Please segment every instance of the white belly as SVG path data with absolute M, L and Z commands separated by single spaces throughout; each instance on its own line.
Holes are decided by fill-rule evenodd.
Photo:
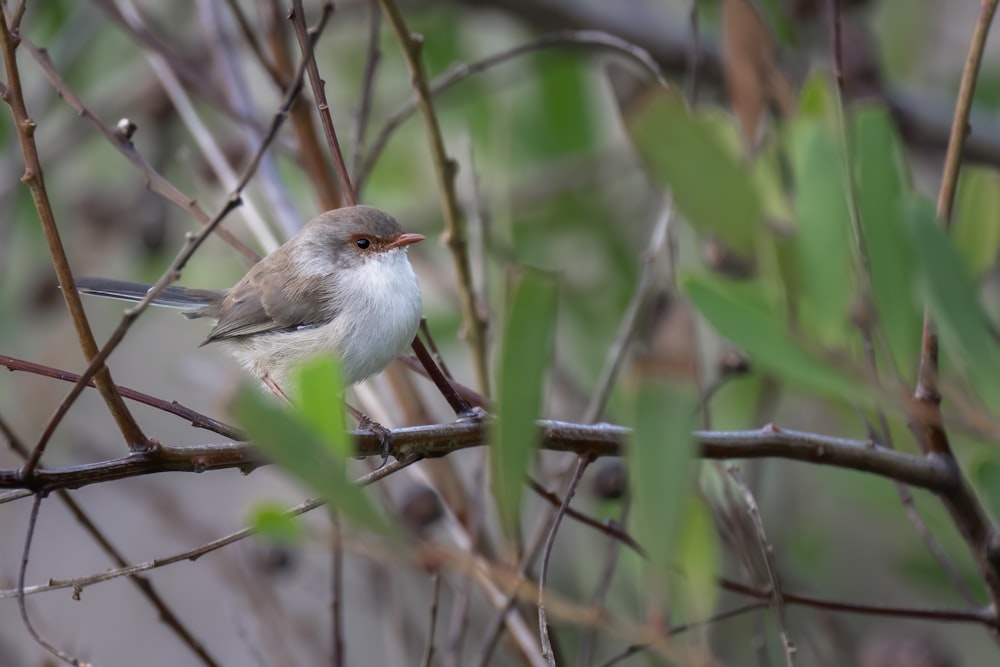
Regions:
M 357 383 L 379 372 L 409 345 L 418 330 L 421 312 L 419 285 L 403 249 L 392 251 L 391 266 L 383 262 L 368 262 L 353 270 L 350 279 L 342 281 L 344 286 L 337 296 L 343 307 L 331 322 L 321 326 L 247 337 L 231 341 L 228 348 L 247 370 L 260 378 L 266 375 L 277 383 L 287 394 L 291 391 L 295 367 L 310 359 L 331 354 L 339 360 L 345 381 L 349 384 Z

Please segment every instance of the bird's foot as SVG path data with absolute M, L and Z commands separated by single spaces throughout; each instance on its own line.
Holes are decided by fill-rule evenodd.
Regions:
M 394 443 L 393 436 L 391 430 L 378 423 L 361 411 L 352 410 L 354 416 L 358 423 L 359 428 L 371 432 L 379 441 L 382 460 L 380 468 L 386 465 Z

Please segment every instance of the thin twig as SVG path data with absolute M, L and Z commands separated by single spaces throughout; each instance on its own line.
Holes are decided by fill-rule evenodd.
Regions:
M 198 658 L 207 667 L 219 667 L 219 663 L 210 655 L 204 646 L 185 625 L 179 617 L 159 594 L 148 579 L 137 576 L 129 579 L 157 611 L 164 623 Z M 94 540 L 102 550 L 119 567 L 125 567 L 129 564 L 122 555 L 68 491 L 64 489 L 59 489 L 55 492 L 79 524 Z M 11 448 L 22 458 L 27 458 L 30 451 L 20 440 L 6 422 L 0 416 L 0 431 L 8 441 Z
M 116 568 L 88 576 L 62 580 L 51 579 L 45 584 L 27 587 L 22 587 L 18 590 L 0 590 L 0 599 L 17 597 L 19 593 L 25 596 L 53 590 L 71 588 L 81 590 L 91 585 L 127 576 L 132 576 L 183 561 L 194 561 L 207 554 L 257 534 L 255 527 L 247 527 L 238 531 L 188 550 L 163 558 L 159 558 L 125 567 Z M 419 459 L 408 461 L 394 461 L 355 480 L 355 484 L 362 487 L 380 480 L 414 463 Z M 298 516 L 326 505 L 324 500 L 307 500 L 284 512 L 289 517 Z
M 560 524 L 566 513 L 573 496 L 585 470 L 594 459 L 590 457 L 585 456 L 578 459 L 575 471 L 571 479 L 563 499 L 552 521 L 544 547 L 538 585 L 539 591 L 537 604 L 538 612 L 539 631 L 542 649 L 542 656 L 547 660 L 550 667 L 555 667 L 556 662 L 549 635 L 549 623 L 545 612 L 544 595 L 551 555 Z
M 430 82 L 428 90 L 431 95 L 437 95 L 469 77 L 488 70 L 524 55 L 551 48 L 596 48 L 605 49 L 624 55 L 646 69 L 663 89 L 670 89 L 670 85 L 660 67 L 646 50 L 610 33 L 597 30 L 566 30 L 543 35 L 537 38 L 471 63 L 457 64 Z M 395 130 L 418 109 L 418 98 L 410 98 L 388 117 L 377 135 L 365 157 L 363 166 L 355 180 L 357 191 L 362 192 L 373 168 Z
M 237 185 L 240 179 L 212 133 L 201 119 L 193 103 L 168 59 L 159 53 L 146 50 L 145 56 L 164 91 L 222 185 L 232 190 L 243 190 Z M 269 253 L 281 245 L 251 198 L 246 198 L 243 202 L 247 226 L 259 244 Z M 132 0 L 115 0 L 126 23 L 136 30 L 143 28 L 143 18 Z M 254 158 L 255 169 L 264 156 L 262 152 Z
M 329 150 L 332 157 L 341 192 L 345 205 L 354 207 L 358 202 L 351 183 L 325 95 L 324 83 L 320 77 L 314 54 L 314 41 L 306 27 L 302 0 L 293 0 L 293 8 L 290 15 L 303 57 L 307 64 L 307 71 L 314 99 L 318 108 Z M 333 12 L 333 3 L 329 0 L 322 2 L 322 10 L 325 14 Z
M 43 637 L 33 625 L 27 611 L 25 596 L 25 581 L 31 546 L 33 539 L 39 511 L 44 495 L 39 493 L 35 497 L 29 518 L 18 576 L 16 595 L 21 618 L 24 625 L 35 642 L 51 654 L 60 660 L 75 667 L 88 667 L 86 663 L 82 663 L 76 658 L 58 648 Z M 5 24 L 2 30 L 6 30 Z
M 123 397 L 177 416 L 189 421 L 193 427 L 210 431 L 234 440 L 243 440 L 247 437 L 236 428 L 200 413 L 175 401 L 167 401 L 124 386 L 116 385 L 116 389 Z M 10 371 L 22 371 L 74 383 L 79 380 L 79 375 L 66 371 L 0 354 L 0 366 L 6 367 Z M 93 379 L 87 383 L 88 388 L 94 386 Z
M 137 151 L 131 140 L 135 128 L 128 119 L 122 119 L 120 131 L 113 130 L 103 123 L 86 107 L 81 99 L 69 86 L 55 67 L 45 50 L 39 48 L 26 38 L 22 37 L 22 44 L 29 52 L 60 96 L 76 113 L 94 126 L 116 150 L 143 174 L 144 187 L 194 216 L 203 226 L 211 222 L 211 216 L 193 199 L 187 196 L 155 170 Z M 214 233 L 253 263 L 261 257 L 220 224 Z
M 342 199 L 336 183 L 336 179 L 322 150 L 316 128 L 311 105 L 305 95 L 299 95 L 290 109 L 290 124 L 295 135 L 299 161 L 322 210 L 330 210 L 338 208 L 342 205 Z M 278 71 L 284 83 L 291 80 L 295 67 L 292 61 L 291 50 L 285 28 L 286 22 L 282 14 L 283 4 L 277 0 L 272 0 L 264 3 L 267 14 L 267 27 L 268 43 Z
M 590 600 L 590 606 L 595 609 L 603 609 L 604 601 L 610 589 L 622 542 L 619 539 L 608 540 L 606 549 L 595 589 Z M 598 634 L 593 633 L 582 633 L 578 654 L 578 667 L 589 667 L 592 663 L 592 657 Z M 630 506 L 630 499 L 626 496 L 622 501 L 620 514 L 617 521 L 618 525 L 626 525 Z
M 350 175 L 356 180 L 364 152 L 365 137 L 371 114 L 371 107 L 374 88 L 375 73 L 382 55 L 379 45 L 382 13 L 376 0 L 369 0 L 369 28 L 361 90 L 352 128 L 352 143 Z
M 279 89 L 283 87 L 283 77 L 265 53 L 256 33 L 239 4 L 236 0 L 226 0 L 226 4 L 232 13 L 248 45 L 256 56 L 258 61 L 268 74 L 273 82 Z
M 85 314 L 79 294 L 73 288 L 73 274 L 66 254 L 48 195 L 34 134 L 36 126 L 27 111 L 21 83 L 21 77 L 16 58 L 16 50 L 20 42 L 20 36 L 9 31 L 5 10 L 0 9 L 0 41 L 6 73 L 6 82 L 0 93 L 11 110 L 25 164 L 25 170 L 21 180 L 30 191 L 48 247 L 52 263 L 69 310 L 81 349 L 88 362 L 92 364 L 99 355 L 97 344 Z M 147 443 L 147 438 L 116 390 L 109 371 L 101 361 L 96 364 L 92 373 L 99 392 L 130 450 L 142 447 Z M 36 446 L 35 464 L 44 450 L 44 440 Z M 15 11 L 15 19 L 19 20 L 19 14 Z
M 431 576 L 433 588 L 432 599 L 429 614 L 430 618 L 425 649 L 421 663 L 421 667 L 431 667 L 434 654 L 434 641 L 438 612 L 441 578 L 440 573 L 435 573 Z
M 479 391 L 488 394 L 488 351 L 486 345 L 486 324 L 477 309 L 472 286 L 472 277 L 465 234 L 455 188 L 457 165 L 447 152 L 433 103 L 432 96 L 421 54 L 423 37 L 409 31 L 402 13 L 395 0 L 378 0 L 392 27 L 408 67 L 417 98 L 417 105 L 423 117 L 434 169 L 444 223 L 443 241 L 451 250 L 459 293 L 464 335 L 470 347 Z
M 123 339 L 128 330 L 137 318 L 168 285 L 180 278 L 180 272 L 200 246 L 227 214 L 241 204 L 241 193 L 255 172 L 264 152 L 273 140 L 287 115 L 289 106 L 297 94 L 304 70 L 304 61 L 292 85 L 287 92 L 278 112 L 274 116 L 269 130 L 224 205 L 212 220 L 196 234 L 188 234 L 184 245 L 174 260 L 154 286 L 150 288 L 145 297 L 134 306 L 126 310 L 120 323 L 103 347 L 99 350 L 50 419 L 22 471 L 22 478 L 30 479 L 50 438 L 65 415 L 88 383 L 103 366 L 106 359 Z M 320 20 L 320 26 L 324 25 L 329 13 L 324 13 Z M 76 295 L 76 290 L 64 286 L 64 291 L 68 289 Z
M 345 663 L 345 652 L 343 628 L 343 551 L 341 543 L 342 532 L 339 518 L 335 510 L 331 509 L 329 513 L 332 533 L 331 554 L 331 613 L 332 645 L 331 666 L 336 667 L 342 667 Z
M 673 215 L 673 200 L 668 198 L 654 227 L 647 250 L 644 254 L 641 273 L 614 340 L 609 348 L 595 389 L 583 417 L 584 423 L 593 423 L 600 418 L 622 367 L 642 317 L 648 309 L 656 286 L 656 266 L 667 247 L 669 225 Z
M 767 607 L 769 603 L 761 601 L 743 605 L 727 611 L 717 613 L 706 619 L 678 625 L 670 628 L 668 632 L 669 636 L 675 636 L 696 628 L 709 625 Z M 632 645 L 616 656 L 603 663 L 601 667 L 611 667 L 638 653 L 647 649 L 649 645 Z
M 767 539 L 757 503 L 752 493 L 746 485 L 739 470 L 736 466 L 728 466 L 727 471 L 744 497 L 748 513 L 754 525 L 763 560 L 771 594 L 771 604 L 775 612 L 775 618 L 784 649 L 786 667 L 793 667 L 796 648 L 787 632 L 784 608 L 784 600 L 775 565 L 772 549 Z

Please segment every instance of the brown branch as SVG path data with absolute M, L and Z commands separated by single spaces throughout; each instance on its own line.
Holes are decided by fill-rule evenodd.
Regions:
M 755 498 L 743 479 L 739 469 L 735 466 L 729 466 L 726 470 L 743 496 L 747 511 L 753 525 L 758 544 L 760 548 L 766 576 L 768 581 L 770 594 L 770 604 L 774 608 L 777 627 L 783 644 L 786 666 L 793 667 L 796 648 L 788 634 L 785 616 L 785 602 L 783 592 L 778 577 L 772 549 L 767 539 L 761 515 Z
M 958 483 L 954 468 L 938 458 L 924 458 L 882 448 L 865 442 L 779 429 L 769 426 L 757 431 L 694 432 L 702 458 L 722 460 L 733 459 L 778 458 L 856 470 L 903 482 L 941 495 L 954 492 Z M 161 446 L 112 460 L 66 467 L 37 470 L 33 480 L 25 480 L 14 470 L 0 470 L 0 488 L 43 490 L 81 487 L 103 482 L 170 471 L 191 472 L 235 468 L 247 473 L 265 463 L 256 448 L 246 443 L 227 443 L 187 447 Z M 481 446 L 488 442 L 491 422 L 484 419 L 395 429 L 391 432 L 394 445 L 392 453 L 399 460 L 441 457 L 463 449 Z M 585 425 L 545 420 L 539 422 L 541 448 L 597 457 L 622 456 L 630 429 L 610 424 Z M 356 456 L 380 456 L 382 445 L 377 436 L 365 431 L 355 431 Z
M 465 234 L 455 188 L 456 162 L 448 156 L 434 107 L 426 73 L 421 56 L 423 37 L 415 33 L 410 33 L 400 9 L 394 0 L 378 0 L 392 27 L 408 67 L 417 98 L 416 103 L 423 117 L 438 189 L 441 208 L 444 220 L 444 241 L 451 251 L 459 289 L 464 335 L 470 345 L 479 392 L 489 393 L 488 378 L 488 355 L 486 335 L 486 322 L 477 308 Z
M 62 661 L 75 667 L 87 667 L 86 665 L 45 639 L 34 626 L 28 614 L 25 597 L 25 583 L 30 551 L 38 518 L 40 506 L 45 494 L 36 494 L 29 518 L 18 576 L 16 594 L 19 611 L 23 623 L 33 640 L 52 655 Z M 2 29 L 6 32 L 6 24 Z
M 274 115 L 270 127 L 259 148 L 247 166 L 225 204 L 216 216 L 196 234 L 189 234 L 184 245 L 174 260 L 158 281 L 150 288 L 145 297 L 134 306 L 126 310 L 121 321 L 104 346 L 100 349 L 59 406 L 47 425 L 30 458 L 22 469 L 21 477 L 30 481 L 46 444 L 60 422 L 90 380 L 103 366 L 105 360 L 123 339 L 128 330 L 137 318 L 168 285 L 180 278 L 180 272 L 200 246 L 227 214 L 239 206 L 241 193 L 255 172 L 267 148 L 272 142 L 288 113 L 288 109 L 298 92 L 306 60 L 297 72 L 296 80 L 286 93 L 278 112 Z M 319 31 L 329 15 L 327 11 L 321 17 Z M 153 450 L 157 443 L 150 443 Z
M 965 540 L 983 577 L 994 608 L 1000 607 L 1000 541 L 997 531 L 960 469 L 952 451 L 941 413 L 941 395 L 938 388 L 938 334 L 929 310 L 925 305 L 920 361 L 911 417 L 911 427 L 919 443 L 928 453 L 954 469 L 957 483 L 953 491 L 941 495 L 941 499 L 959 532 Z M 949 226 L 960 169 L 963 149 L 969 130 L 969 116 L 986 41 L 999 0 L 982 0 L 963 72 L 949 137 L 937 207 L 937 216 L 941 225 Z
M 20 37 L 10 31 L 5 13 L 0 9 L 0 38 L 7 81 L 3 87 L 2 97 L 11 110 L 25 163 L 25 170 L 21 180 L 30 191 L 49 250 L 54 268 L 76 331 L 80 346 L 86 360 L 92 363 L 98 355 L 98 347 L 85 314 L 79 294 L 73 289 L 73 274 L 67 258 L 46 189 L 45 181 L 34 135 L 36 127 L 26 108 L 15 51 L 20 43 Z M 109 370 L 100 362 L 93 371 L 96 386 L 131 451 L 147 443 L 147 438 L 115 389 Z M 43 453 L 47 440 L 43 435 L 26 464 L 26 469 L 29 473 Z
M 319 74 L 314 53 L 314 44 L 315 36 L 321 28 L 310 31 L 306 29 L 302 0 L 293 0 L 293 8 L 289 17 L 292 22 L 306 66 L 314 100 L 316 102 L 324 132 L 333 161 L 344 203 L 348 206 L 353 206 L 358 203 L 351 183 L 332 119 L 324 90 L 324 83 Z M 324 17 L 333 12 L 333 4 L 331 0 L 326 0 L 321 4 Z M 319 23 L 325 23 L 325 17 Z
M 211 216 L 193 199 L 187 196 L 155 170 L 136 150 L 131 140 L 136 128 L 129 120 L 121 119 L 118 130 L 113 130 L 103 123 L 86 107 L 81 99 L 69 86 L 55 67 L 45 50 L 39 48 L 26 38 L 22 38 L 22 44 L 27 49 L 60 97 L 83 118 L 96 128 L 114 148 L 142 173 L 144 180 L 144 187 L 194 216 L 203 226 L 211 222 Z M 220 224 L 214 233 L 252 262 L 258 261 L 261 257 Z
M 204 429 L 235 440 L 245 439 L 245 434 L 234 427 L 197 412 L 175 401 L 166 401 L 127 387 L 116 385 L 116 389 L 123 397 L 177 416 L 189 421 L 193 427 Z M 0 353 L 0 366 L 6 367 L 10 371 L 22 371 L 75 383 L 80 379 L 78 374 L 14 358 Z M 92 380 L 86 384 L 90 387 L 95 386 Z
M 306 98 L 298 96 L 290 109 L 290 124 L 295 135 L 301 165 L 323 210 L 331 210 L 342 206 L 341 197 L 328 164 L 320 147 L 311 108 Z M 283 82 L 290 80 L 295 69 L 293 65 L 281 11 L 281 3 L 277 0 L 272 0 L 266 3 L 268 15 L 268 44 Z
M 375 73 L 382 55 L 379 45 L 382 13 L 377 0 L 369 0 L 369 29 L 361 91 L 353 125 L 352 140 L 351 175 L 357 180 L 362 161 L 366 132 L 370 118 L 371 106 L 374 89 Z M 356 191 L 360 195 L 360 186 Z
M 163 558 L 159 558 L 126 567 L 118 568 L 93 575 L 63 580 L 51 579 L 45 584 L 27 587 L 20 587 L 20 591 L 0 590 L 0 599 L 15 597 L 20 593 L 30 595 L 48 591 L 70 588 L 80 590 L 94 584 L 126 576 L 131 576 L 183 561 L 194 561 L 203 556 L 229 545 L 255 535 L 257 531 L 252 527 L 247 527 L 233 533 L 191 549 Z M 354 481 L 359 486 L 366 486 L 382 479 L 414 463 L 419 459 L 407 461 L 394 461 Z M 285 512 L 288 517 L 298 516 L 324 506 L 325 502 L 321 500 L 306 500 Z
M 148 579 L 137 576 L 129 579 L 157 611 L 161 619 L 199 659 L 206 667 L 219 667 L 219 663 L 208 653 L 204 646 L 183 623 L 180 618 L 159 594 Z M 83 529 L 89 534 L 103 551 L 119 567 L 126 567 L 129 563 L 66 489 L 57 489 L 56 494 Z M 30 451 L 16 436 L 6 422 L 0 416 L 0 431 L 8 441 L 11 448 L 22 458 L 27 458 Z
M 820 609 L 827 611 L 900 618 L 969 623 L 977 623 L 993 629 L 998 627 L 996 613 L 989 608 L 965 610 L 931 609 L 845 602 L 836 601 L 783 591 L 784 602 L 788 604 Z M 759 590 L 747 585 L 720 577 L 719 583 L 722 588 L 729 591 L 761 599 L 771 599 L 772 593 L 768 590 Z

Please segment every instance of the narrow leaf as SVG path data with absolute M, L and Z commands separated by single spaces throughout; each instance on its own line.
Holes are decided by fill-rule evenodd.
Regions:
M 389 525 L 369 501 L 362 489 L 347 479 L 345 461 L 336 456 L 333 449 L 317 430 L 300 417 L 276 405 L 253 388 L 245 388 L 237 394 L 233 409 L 238 422 L 267 456 L 297 479 L 308 489 L 329 502 L 334 509 L 356 524 L 378 532 L 389 533 Z
M 516 285 L 502 340 L 498 386 L 498 418 L 490 452 L 493 491 L 504 528 L 511 537 L 518 536 L 521 500 L 525 474 L 537 443 L 536 421 L 541 410 L 543 397 L 543 381 L 551 352 L 556 306 L 556 287 L 552 281 L 534 273 L 526 273 Z
M 923 278 L 922 282 L 928 304 L 935 318 L 941 341 L 951 359 L 970 380 L 984 404 L 990 406 L 1000 405 L 1000 353 L 994 340 L 985 314 L 978 300 L 978 291 L 967 267 L 945 231 L 936 223 L 933 205 L 926 200 L 918 199 L 911 202 L 911 228 Z
M 905 378 L 914 379 L 920 341 L 921 310 L 914 299 L 915 262 L 906 224 L 906 203 L 907 191 L 904 162 L 892 119 L 884 108 L 866 107 L 858 111 L 853 118 L 855 174 L 860 221 L 870 264 L 870 277 L 878 322 L 885 334 L 896 366 Z
M 805 347 L 787 331 L 783 323 L 765 309 L 753 303 L 758 300 L 748 286 L 708 276 L 689 276 L 683 280 L 683 288 L 701 313 L 720 334 L 739 346 L 750 356 L 753 363 L 772 372 L 780 378 L 822 395 L 866 402 L 871 400 L 870 393 L 856 381 L 827 364 Z
M 297 409 L 302 418 L 322 436 L 325 443 L 333 447 L 336 454 L 342 458 L 351 456 L 354 452 L 352 439 L 348 435 L 344 412 L 342 392 L 344 388 L 339 366 L 335 358 L 329 356 L 311 360 L 300 367 L 297 376 Z
M 763 224 L 760 199 L 753 185 L 749 169 L 737 158 L 734 150 L 725 141 L 718 125 L 705 117 L 692 115 L 679 95 L 670 95 L 658 98 L 645 109 L 631 125 L 631 133 L 634 144 L 660 182 L 671 189 L 677 208 L 693 226 L 701 232 L 714 234 L 736 252 L 751 254 Z
M 957 213 L 953 223 L 954 236 L 956 245 L 966 260 L 973 275 L 979 276 L 994 264 L 1000 245 L 1000 173 L 996 169 L 969 165 L 962 168 L 957 197 Z
M 634 429 L 633 440 L 628 452 L 630 486 L 633 494 L 635 537 L 643 545 L 649 556 L 650 573 L 663 586 L 677 545 L 680 521 L 684 515 L 695 466 L 693 454 L 694 442 L 691 435 L 697 403 L 691 393 L 661 382 L 645 381 L 637 389 L 634 400 Z
M 855 296 L 854 263 L 852 259 L 851 227 L 840 150 L 820 120 L 800 120 L 792 127 L 790 151 L 796 189 L 796 210 L 798 226 L 796 241 L 803 282 L 801 310 L 804 321 L 822 343 L 833 345 L 844 340 L 849 324 L 849 311 Z

